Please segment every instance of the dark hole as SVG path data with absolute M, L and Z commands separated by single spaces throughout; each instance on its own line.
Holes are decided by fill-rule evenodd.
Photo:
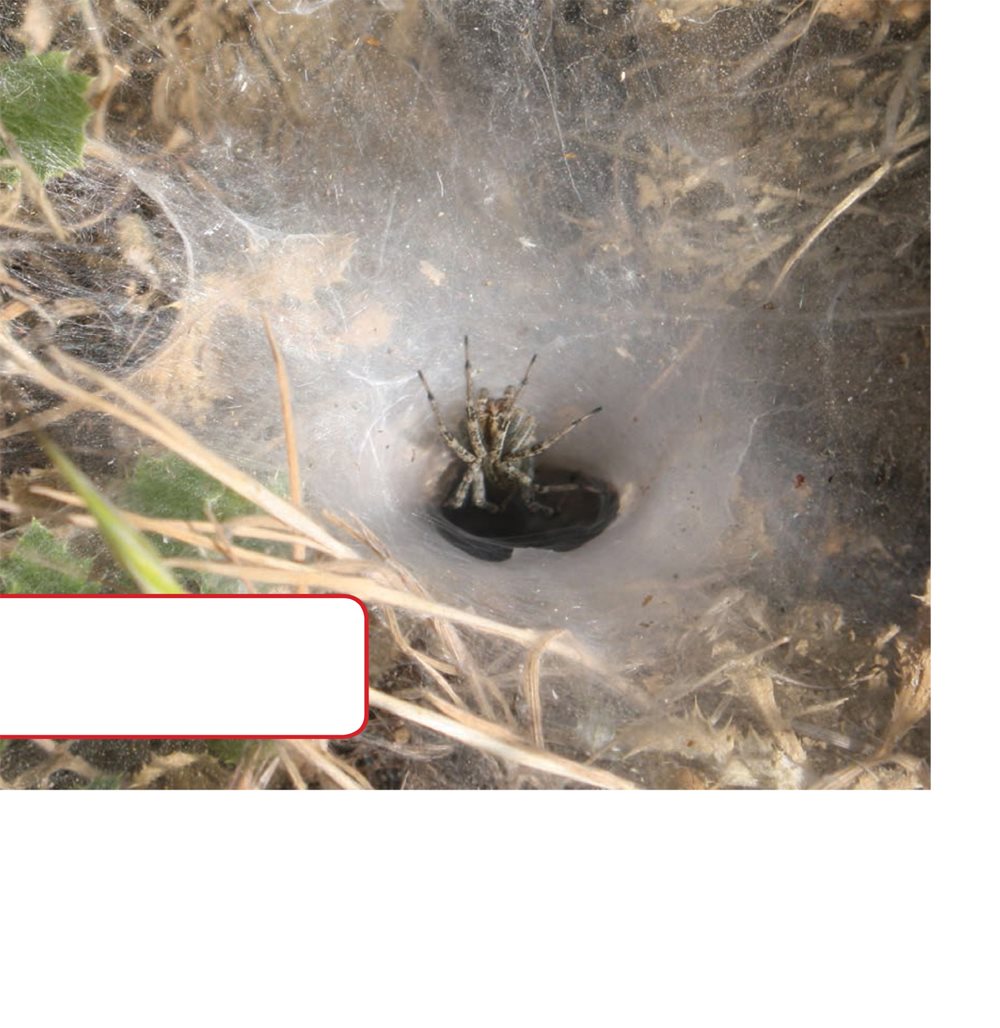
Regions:
M 539 486 L 570 485 L 572 489 L 539 495 L 537 500 L 552 509 L 552 514 L 530 510 L 518 491 L 507 493 L 487 490 L 487 499 L 501 507 L 497 513 L 474 507 L 470 497 L 461 509 L 444 506 L 444 500 L 452 495 L 464 470 L 464 465 L 453 465 L 442 478 L 439 499 L 434 508 L 433 517 L 441 535 L 453 545 L 478 559 L 497 562 L 509 559 L 516 548 L 539 548 L 562 552 L 575 550 L 603 532 L 619 513 L 619 497 L 614 487 L 601 479 L 578 471 L 554 467 L 538 467 L 533 477 Z

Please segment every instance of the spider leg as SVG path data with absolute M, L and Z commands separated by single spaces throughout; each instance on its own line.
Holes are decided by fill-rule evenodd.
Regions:
M 602 410 L 602 406 L 597 408 L 577 418 L 560 431 L 546 439 L 526 449 L 508 454 L 508 460 L 521 460 L 536 456 L 552 446 L 578 425 Z
M 425 388 L 427 396 L 438 424 L 440 433 L 448 447 L 463 461 L 470 464 L 475 463 L 479 458 L 464 447 L 447 427 L 441 414 L 439 407 L 422 371 L 418 371 L 418 375 Z
M 542 491 L 534 482 L 530 475 L 515 466 L 505 466 L 504 469 L 507 475 L 519 482 L 522 499 L 529 511 L 550 515 L 554 514 L 554 509 L 538 502 L 534 498 L 534 493 Z
M 465 505 L 471 488 L 473 505 L 492 513 L 497 512 L 500 508 L 487 500 L 485 490 L 485 481 L 480 463 L 473 463 L 467 468 L 453 493 L 445 503 L 448 508 L 459 509 Z
M 521 393 L 527 384 L 530 373 L 537 359 L 538 355 L 537 353 L 532 356 L 522 379 L 517 389 L 512 392 L 510 398 L 508 405 L 508 411 L 513 409 Z
M 534 439 L 535 425 L 534 417 L 521 411 L 516 411 L 506 427 L 503 442 L 508 454 L 516 454 Z
M 561 492 L 578 491 L 584 488 L 577 483 L 560 483 L 541 486 L 535 484 L 534 489 L 535 493 L 543 494 Z
M 482 414 L 485 408 L 488 397 L 486 390 L 481 390 L 478 399 L 474 397 L 474 379 L 470 357 L 468 336 L 465 334 L 463 342 L 465 359 L 464 364 L 466 384 L 466 428 L 472 450 L 477 458 L 482 458 L 486 452 L 486 446 L 482 436 Z
M 483 427 L 489 420 L 487 409 L 489 405 L 488 391 L 481 388 L 473 406 L 467 404 L 466 415 L 466 430 L 473 451 L 480 460 L 487 455 L 487 446 L 483 433 Z
M 541 503 L 532 498 L 529 490 L 528 494 L 522 494 L 522 498 L 525 505 L 529 511 L 542 514 L 546 516 L 551 516 L 555 514 L 554 508 Z
M 538 357 L 537 352 L 530 360 L 521 382 L 517 387 L 509 386 L 505 390 L 500 407 L 500 415 L 498 419 L 498 431 L 494 432 L 495 443 L 494 452 L 497 457 L 502 454 L 507 446 L 507 436 L 511 427 L 518 419 L 520 413 L 516 408 L 516 403 L 521 393 L 527 384 L 530 373 Z M 514 449 L 523 444 L 523 440 L 517 438 L 510 445 Z M 522 426 L 528 419 L 522 417 Z M 533 418 L 529 427 L 533 429 Z
M 476 473 L 476 464 L 471 464 L 466 470 L 452 495 L 446 502 L 446 506 L 457 509 L 464 505 Z
M 485 479 L 481 467 L 478 469 L 473 465 L 466 474 L 474 472 L 471 483 L 473 503 L 476 507 L 480 508 L 492 513 L 496 513 L 500 508 L 495 504 L 487 500 L 485 488 Z
M 469 341 L 466 333 L 463 341 L 465 361 L 464 365 L 466 382 L 466 392 L 467 410 L 471 411 L 473 407 L 474 386 L 473 381 L 473 376 L 469 352 Z

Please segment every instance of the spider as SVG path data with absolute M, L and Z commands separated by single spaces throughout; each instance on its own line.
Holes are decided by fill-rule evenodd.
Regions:
M 577 489 L 574 484 L 538 485 L 534 479 L 534 458 L 552 446 L 585 420 L 602 410 L 600 406 L 574 420 L 561 430 L 540 442 L 535 441 L 535 418 L 516 405 L 538 355 L 532 356 L 519 386 L 507 386 L 501 398 L 491 398 L 485 387 L 474 393 L 473 375 L 469 355 L 468 336 L 464 340 L 466 391 L 465 421 L 459 426 L 461 439 L 446 426 L 435 397 L 422 371 L 418 372 L 445 443 L 467 467 L 446 506 L 457 509 L 465 505 L 470 493 L 474 506 L 495 513 L 502 508 L 487 498 L 487 486 L 492 485 L 508 492 L 504 507 L 518 489 L 527 510 L 552 516 L 553 509 L 537 501 L 535 495 Z

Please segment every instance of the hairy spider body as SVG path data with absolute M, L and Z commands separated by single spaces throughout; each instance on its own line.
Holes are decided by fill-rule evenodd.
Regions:
M 436 400 L 422 372 L 418 372 L 445 443 L 467 467 L 446 505 L 453 508 L 463 508 L 471 494 L 473 506 L 495 513 L 502 508 L 487 497 L 491 485 L 495 496 L 506 492 L 505 504 L 518 491 L 528 510 L 551 515 L 554 511 L 534 498 L 539 494 L 572 490 L 574 485 L 539 486 L 534 479 L 534 459 L 588 418 L 600 411 L 601 406 L 577 418 L 560 431 L 540 442 L 536 441 L 534 417 L 516 406 L 517 401 L 526 384 L 538 354 L 532 357 L 519 385 L 507 387 L 500 398 L 491 398 L 486 388 L 475 392 L 467 335 L 464 340 L 466 388 L 466 412 L 457 432 L 452 432 L 445 423 Z

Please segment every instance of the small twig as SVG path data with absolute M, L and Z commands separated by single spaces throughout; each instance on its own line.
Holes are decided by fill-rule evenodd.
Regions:
M 918 156 L 920 152 L 910 155 L 896 164 L 889 160 L 885 161 L 867 178 L 847 194 L 821 221 L 810 233 L 785 263 L 778 275 L 768 295 L 768 301 L 776 294 L 795 265 L 825 231 L 855 203 L 872 189 L 887 175 L 894 170 L 898 170 Z
M 892 161 L 886 161 L 877 168 L 875 172 L 847 194 L 820 222 L 807 236 L 785 263 L 774 282 L 768 296 L 769 301 L 780 288 L 793 268 L 820 236 L 844 213 L 855 203 L 881 181 L 893 168 Z
M 226 535 L 224 528 L 215 516 L 210 503 L 206 501 L 204 507 L 206 517 L 213 527 L 212 538 L 216 549 L 224 559 L 236 563 L 238 558 L 237 549 Z M 257 590 L 249 580 L 244 578 L 243 584 L 249 595 L 256 594 Z

